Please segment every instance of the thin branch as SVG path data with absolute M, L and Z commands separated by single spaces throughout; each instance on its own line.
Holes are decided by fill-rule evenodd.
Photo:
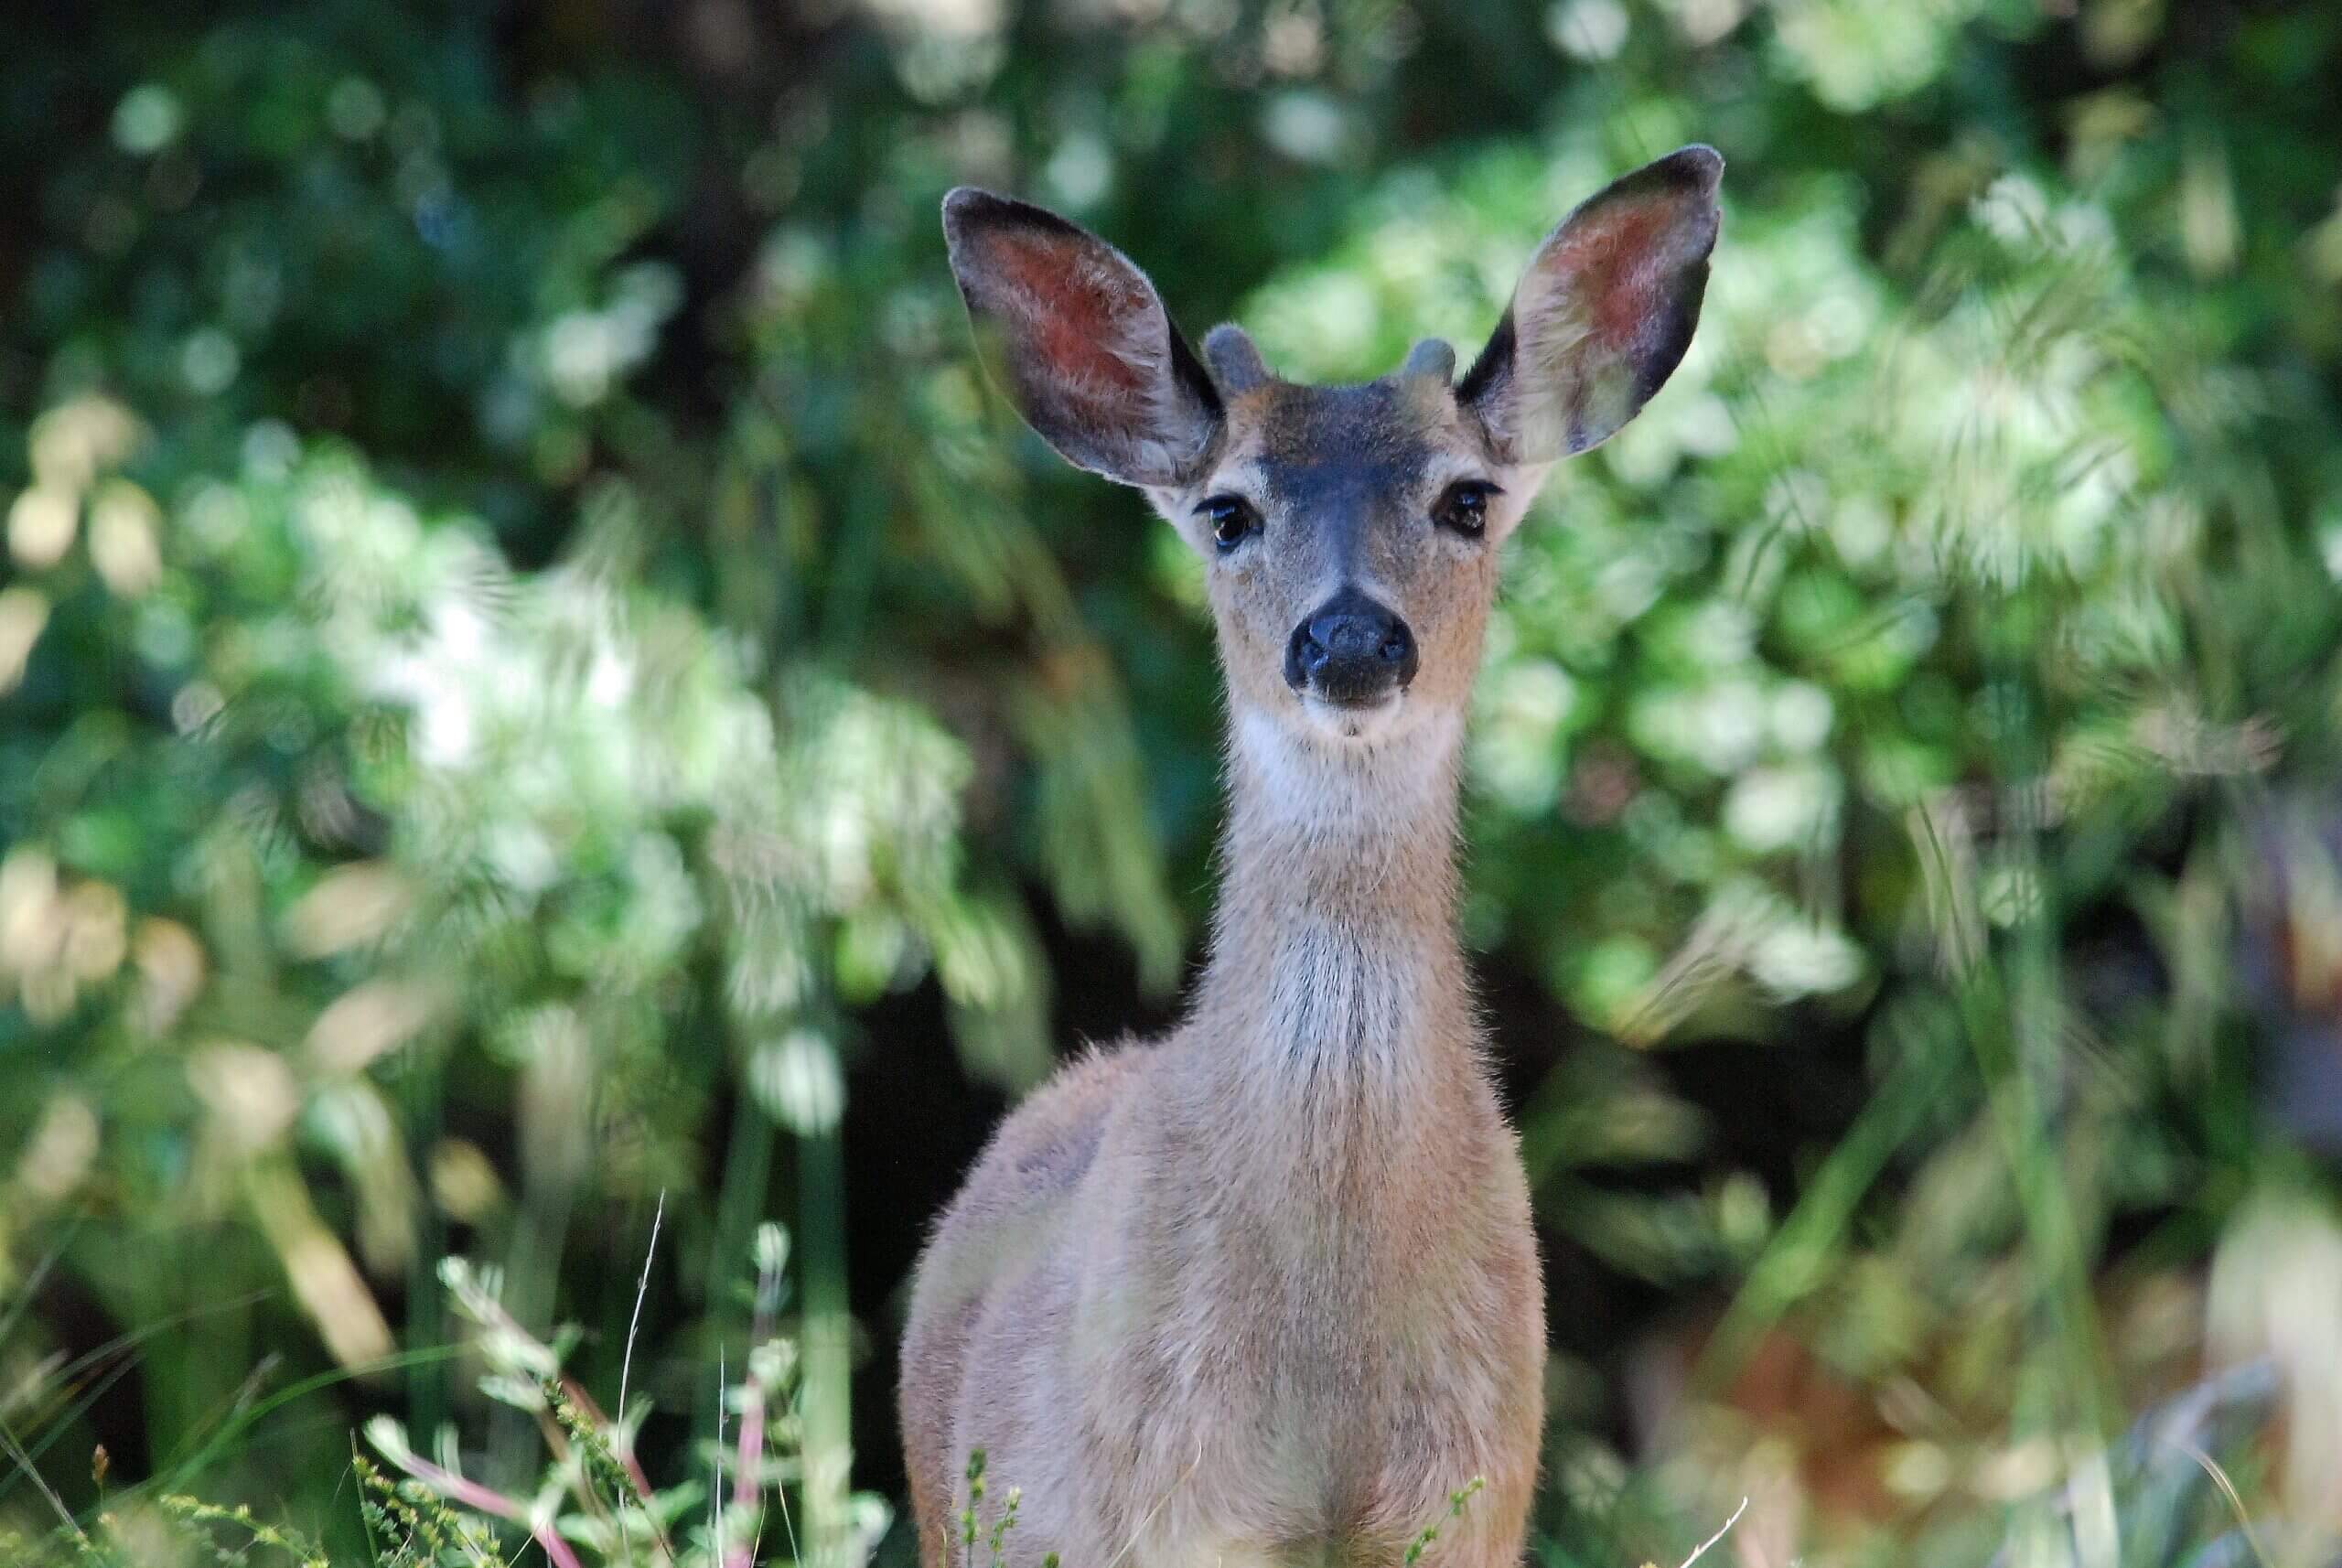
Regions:
M 627 1395 L 631 1359 L 639 1330 L 640 1317 L 663 1214 L 664 1188 L 660 1193 L 623 1353 L 617 1411 L 619 1432 L 623 1434 L 627 1412 Z
M 1198 1469 L 1203 1457 L 1203 1443 L 1199 1438 L 1195 1459 L 1191 1464 L 1140 1520 L 1123 1548 L 1108 1564 L 1108 1568 L 1117 1568 L 1136 1546 L 1144 1532 L 1150 1526 L 1176 1492 Z
M 551 1519 L 540 1523 L 523 1505 L 481 1484 L 447 1470 L 408 1451 L 384 1450 L 386 1456 L 402 1470 L 441 1495 L 476 1511 L 523 1525 L 555 1568 L 584 1568 L 584 1563 L 559 1535 Z
M 768 1266 L 760 1270 L 752 1324 L 736 1463 L 733 1500 L 735 1512 L 757 1507 L 762 1478 L 762 1450 L 765 1433 L 765 1390 L 757 1369 L 757 1350 L 772 1335 L 779 1297 L 779 1270 Z M 724 1568 L 750 1568 L 757 1546 L 753 1538 L 725 1543 Z
M 1744 1497 L 1739 1505 L 1722 1526 L 1686 1558 L 1680 1568 L 1690 1568 L 1729 1532 L 1745 1512 L 1749 1504 L 1749 1498 Z
M 762 1390 L 752 1370 L 744 1387 L 743 1407 L 740 1417 L 732 1503 L 736 1516 L 756 1506 L 760 1484 L 762 1436 L 765 1423 Z M 724 1568 L 750 1568 L 754 1552 L 754 1540 L 744 1538 L 725 1542 Z
M 628 1428 L 628 1390 L 631 1360 L 662 1219 L 665 1190 L 660 1192 L 623 1352 L 617 1405 L 617 1421 L 610 1428 L 617 1440 L 611 1446 L 639 1494 L 663 1556 L 671 1562 L 673 1554 L 665 1541 L 649 1484 L 635 1457 L 632 1440 Z M 620 1537 L 624 1543 L 628 1568 L 632 1568 L 631 1535 L 621 1527 Z
M 664 1557 L 672 1562 L 675 1555 L 673 1546 L 658 1517 L 654 1489 L 630 1446 L 621 1448 L 612 1441 L 608 1449 L 628 1478 L 648 1517 L 654 1535 L 654 1543 Z M 596 1432 L 616 1432 L 618 1428 L 582 1386 L 564 1372 L 559 1381 L 564 1394 Z

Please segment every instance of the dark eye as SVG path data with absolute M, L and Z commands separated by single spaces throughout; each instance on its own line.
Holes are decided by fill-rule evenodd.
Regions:
M 1230 553 L 1262 528 L 1260 514 L 1250 503 L 1236 496 L 1218 496 L 1206 500 L 1197 509 L 1198 514 L 1209 518 L 1217 549 L 1223 554 Z
M 1485 531 L 1488 503 L 1491 498 L 1502 493 L 1499 488 L 1483 481 L 1460 481 L 1448 488 L 1433 509 L 1432 517 L 1436 524 L 1468 539 L 1477 539 Z

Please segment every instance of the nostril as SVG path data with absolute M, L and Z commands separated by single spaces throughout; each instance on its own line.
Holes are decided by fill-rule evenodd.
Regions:
M 1386 662 L 1398 663 L 1412 654 L 1412 641 L 1404 628 L 1394 626 L 1386 635 L 1378 651 Z
M 1313 623 L 1305 621 L 1295 628 L 1286 646 L 1284 665 L 1284 674 L 1288 683 L 1297 690 L 1318 682 L 1331 655 L 1317 637 Z

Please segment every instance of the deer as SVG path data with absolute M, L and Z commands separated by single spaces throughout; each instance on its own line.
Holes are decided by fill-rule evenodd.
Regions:
M 1540 1464 L 1546 1356 L 1541 1267 L 1520 1147 L 1497 1092 L 1457 926 L 1457 818 L 1466 718 L 1505 544 L 1552 465 L 1615 435 L 1674 372 L 1693 337 L 1719 225 L 1720 155 L 1692 145 L 1624 176 L 1571 211 L 1539 245 L 1486 345 L 1459 380 L 1452 346 L 1424 338 L 1380 380 L 1331 387 L 1283 381 L 1240 327 L 1218 326 L 1192 350 L 1144 273 L 1107 242 L 1044 208 L 965 186 L 943 200 L 946 249 L 988 370 L 1028 425 L 1071 465 L 1138 489 L 1202 559 L 1226 698 L 1228 806 L 1207 956 L 1179 1024 L 1165 1037 L 1080 1054 L 1005 1118 L 930 1234 L 914 1272 L 897 1398 L 924 1568 L 968 1568 L 969 1458 L 984 1454 L 976 1549 L 1069 1568 L 1304 1568 L 1397 1564 L 1428 1525 L 1451 1568 L 1517 1563 Z M 1013 1530 L 994 1537 L 1011 1487 L 1018 1499 Z

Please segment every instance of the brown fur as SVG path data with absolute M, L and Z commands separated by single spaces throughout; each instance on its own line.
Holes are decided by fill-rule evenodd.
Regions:
M 956 194 L 946 208 L 955 267 L 977 317 L 1004 326 L 1014 384 L 1038 428 L 1079 461 L 1140 486 L 1204 555 L 1230 709 L 1230 816 L 1211 956 L 1185 1024 L 1162 1039 L 1080 1058 L 1007 1119 L 940 1222 L 919 1269 L 903 1355 L 902 1413 L 924 1564 L 962 1568 L 957 1531 L 970 1451 L 987 1452 L 986 1530 L 1011 1487 L 1022 1493 L 1011 1561 L 1059 1553 L 1065 1568 L 1189 1568 L 1391 1564 L 1474 1477 L 1487 1483 L 1436 1548 L 1452 1568 L 1496 1568 L 1518 1561 L 1537 1466 L 1542 1412 L 1542 1301 L 1525 1178 L 1489 1079 L 1455 924 L 1454 834 L 1463 722 L 1497 577 L 1497 551 L 1543 474 L 1517 450 L 1518 399 L 1582 405 L 1555 373 L 1654 387 L 1672 366 L 1540 349 L 1476 369 L 1485 399 L 1450 386 L 1452 354 L 1420 346 L 1399 374 L 1357 388 L 1311 388 L 1277 381 L 1230 328 L 1207 341 L 1208 384 L 1135 267 L 1062 220 L 996 198 Z M 1597 293 L 1570 305 L 1635 354 L 1645 338 L 1680 358 L 1676 329 L 1638 334 L 1602 279 L 1623 277 L 1676 320 L 1695 310 L 1707 249 L 1681 238 L 1703 217 L 1713 239 L 1714 154 L 1664 159 L 1591 203 L 1609 240 L 1565 224 L 1542 253 L 1601 252 Z M 1404 691 L 1366 712 L 1298 693 L 1284 675 L 1286 640 L 1337 590 L 1362 592 L 1411 627 L 1421 663 Z M 1432 525 L 1441 498 L 1459 480 L 1500 486 L 1479 539 Z M 1262 520 L 1258 535 L 1221 553 L 1198 506 L 1241 495 Z M 1060 342 L 1069 324 L 1122 356 L 1106 371 Z

